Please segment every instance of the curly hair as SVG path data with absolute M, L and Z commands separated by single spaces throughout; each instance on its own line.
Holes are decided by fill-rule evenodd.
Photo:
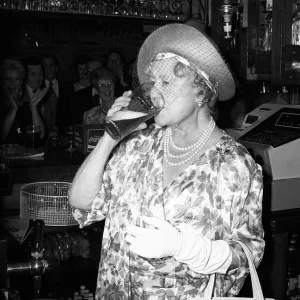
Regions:
M 8 70 L 12 69 L 16 69 L 20 72 L 22 80 L 25 78 L 25 70 L 24 66 L 21 62 L 20 60 L 12 58 L 6 58 L 8 59 L 4 59 L 1 63 L 1 78 L 3 78 L 4 73 Z
M 113 71 L 107 68 L 103 67 L 98 67 L 100 68 L 97 68 L 92 72 L 91 77 L 92 81 L 96 80 L 105 79 L 109 79 L 116 83 L 116 76 Z
M 178 61 L 174 68 L 174 73 L 177 77 L 181 77 L 185 76 L 186 72 L 186 71 L 190 72 L 195 75 L 193 83 L 194 86 L 199 87 L 199 90 L 197 96 L 202 96 L 203 103 L 207 105 L 209 112 L 215 120 L 218 116 L 218 112 L 216 106 L 217 100 L 218 100 L 216 96 L 209 86 L 207 84 L 203 77 L 190 68 L 184 64 Z M 217 86 L 217 83 L 213 82 L 214 81 L 210 79 L 211 83 Z

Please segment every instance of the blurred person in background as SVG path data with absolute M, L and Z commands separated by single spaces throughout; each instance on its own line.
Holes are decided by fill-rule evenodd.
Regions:
M 90 83 L 91 85 L 91 75 L 93 71 L 97 68 L 102 67 L 103 65 L 102 61 L 98 59 L 89 59 L 86 63 L 86 73 Z
M 95 69 L 91 74 L 91 84 L 90 86 L 75 93 L 74 99 L 73 99 L 71 112 L 72 116 L 72 124 L 82 124 L 83 122 L 95 122 L 96 119 L 92 121 L 91 117 L 84 120 L 84 113 L 96 107 L 95 112 L 95 116 L 99 116 L 97 112 L 101 111 L 101 115 L 106 114 L 107 110 L 110 108 L 111 104 L 114 100 L 114 88 L 115 78 L 114 73 L 110 70 L 104 67 L 100 67 Z M 86 113 L 85 115 L 94 115 L 91 110 L 90 114 Z M 99 86 L 102 81 L 103 85 Z
M 46 90 L 41 89 L 43 75 L 40 62 L 37 58 L 28 58 L 26 65 L 26 71 L 20 60 L 8 59 L 4 60 L 1 67 L 2 78 L 1 83 L 1 141 L 10 144 L 22 144 L 25 142 L 26 134 L 26 126 L 31 125 L 31 124 L 40 126 L 41 130 L 41 138 L 43 138 L 45 134 L 45 129 L 38 107 L 39 104 L 46 92 Z M 25 74 L 26 72 L 26 86 L 23 85 Z
M 59 70 L 59 65 L 58 60 L 55 55 L 49 54 L 45 54 L 42 59 L 42 63 L 44 72 L 44 85 L 47 89 L 47 93 L 45 99 L 41 104 L 41 108 L 42 114 L 46 127 L 48 136 L 54 136 L 66 126 L 71 125 L 70 112 L 71 101 L 73 98 L 74 93 L 73 84 L 65 80 L 61 80 L 58 76 Z
M 89 57 L 85 55 L 81 55 L 77 57 L 76 56 L 75 62 L 77 75 L 78 79 L 77 81 L 73 83 L 74 87 L 74 91 L 76 92 L 89 86 L 90 85 L 90 81 L 87 70 L 87 66 L 86 65 L 89 60 Z
M 96 68 L 92 74 L 92 97 L 95 107 L 85 112 L 83 116 L 83 124 L 103 124 L 105 120 L 108 111 L 114 103 L 115 97 L 114 95 L 115 91 L 115 87 L 116 77 L 112 70 L 103 67 L 101 68 Z
M 122 53 L 116 52 L 110 52 L 107 57 L 106 66 L 107 68 L 112 70 L 113 71 L 115 75 L 117 80 L 116 81 L 115 91 L 116 97 L 122 96 L 124 92 L 131 89 L 130 84 L 129 86 L 130 81 L 127 68 L 125 61 L 125 60 L 121 54 Z

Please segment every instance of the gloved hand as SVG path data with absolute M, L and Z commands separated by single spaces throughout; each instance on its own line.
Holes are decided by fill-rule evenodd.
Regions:
M 155 218 L 143 216 L 139 219 L 152 227 L 153 228 L 144 228 L 132 225 L 129 225 L 127 232 L 126 240 L 130 245 L 129 247 L 130 251 L 146 258 L 160 258 L 170 256 L 174 256 L 178 250 L 178 245 L 181 245 L 182 234 L 173 226 L 167 221 Z
M 183 225 L 180 231 L 167 221 L 155 218 L 146 217 L 142 217 L 140 219 L 154 228 L 143 228 L 132 225 L 129 226 L 127 233 L 126 240 L 130 245 L 129 250 L 140 256 L 147 258 L 160 258 L 169 256 L 173 256 L 178 261 L 187 264 L 191 270 L 199 273 L 208 274 L 215 273 L 213 272 L 225 273 L 230 265 L 232 258 L 230 246 L 227 242 L 221 240 L 213 241 L 199 234 L 195 234 L 191 228 Z

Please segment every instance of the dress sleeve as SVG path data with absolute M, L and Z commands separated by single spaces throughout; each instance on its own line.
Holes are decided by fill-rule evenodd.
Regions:
M 222 208 L 228 211 L 228 219 L 223 223 L 224 227 L 219 233 L 219 238 L 228 242 L 233 250 L 237 255 L 239 259 L 239 267 L 230 271 L 225 275 L 218 274 L 216 278 L 216 284 L 225 288 L 227 287 L 227 296 L 236 296 L 240 291 L 249 272 L 248 264 L 246 256 L 237 241 L 243 242 L 249 249 L 252 254 L 256 267 L 258 267 L 263 257 L 265 244 L 264 239 L 264 232 L 262 222 L 262 206 L 263 184 L 262 170 L 242 146 L 239 146 L 236 154 L 228 157 L 220 164 L 219 175 L 219 188 L 216 195 L 217 199 L 217 204 L 220 201 Z
M 92 203 L 90 209 L 86 210 L 72 208 L 74 218 L 78 221 L 80 228 L 87 226 L 95 222 L 103 220 L 106 216 L 109 208 L 110 199 L 112 198 L 112 182 L 116 182 L 117 178 L 117 171 L 122 163 L 122 159 L 124 158 L 124 145 L 121 144 L 118 150 L 116 150 L 107 164 L 104 173 L 101 188 Z

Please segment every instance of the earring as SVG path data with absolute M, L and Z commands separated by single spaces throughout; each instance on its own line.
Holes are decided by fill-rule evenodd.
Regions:
M 201 108 L 203 105 L 203 101 L 198 101 L 196 102 L 197 106 Z

